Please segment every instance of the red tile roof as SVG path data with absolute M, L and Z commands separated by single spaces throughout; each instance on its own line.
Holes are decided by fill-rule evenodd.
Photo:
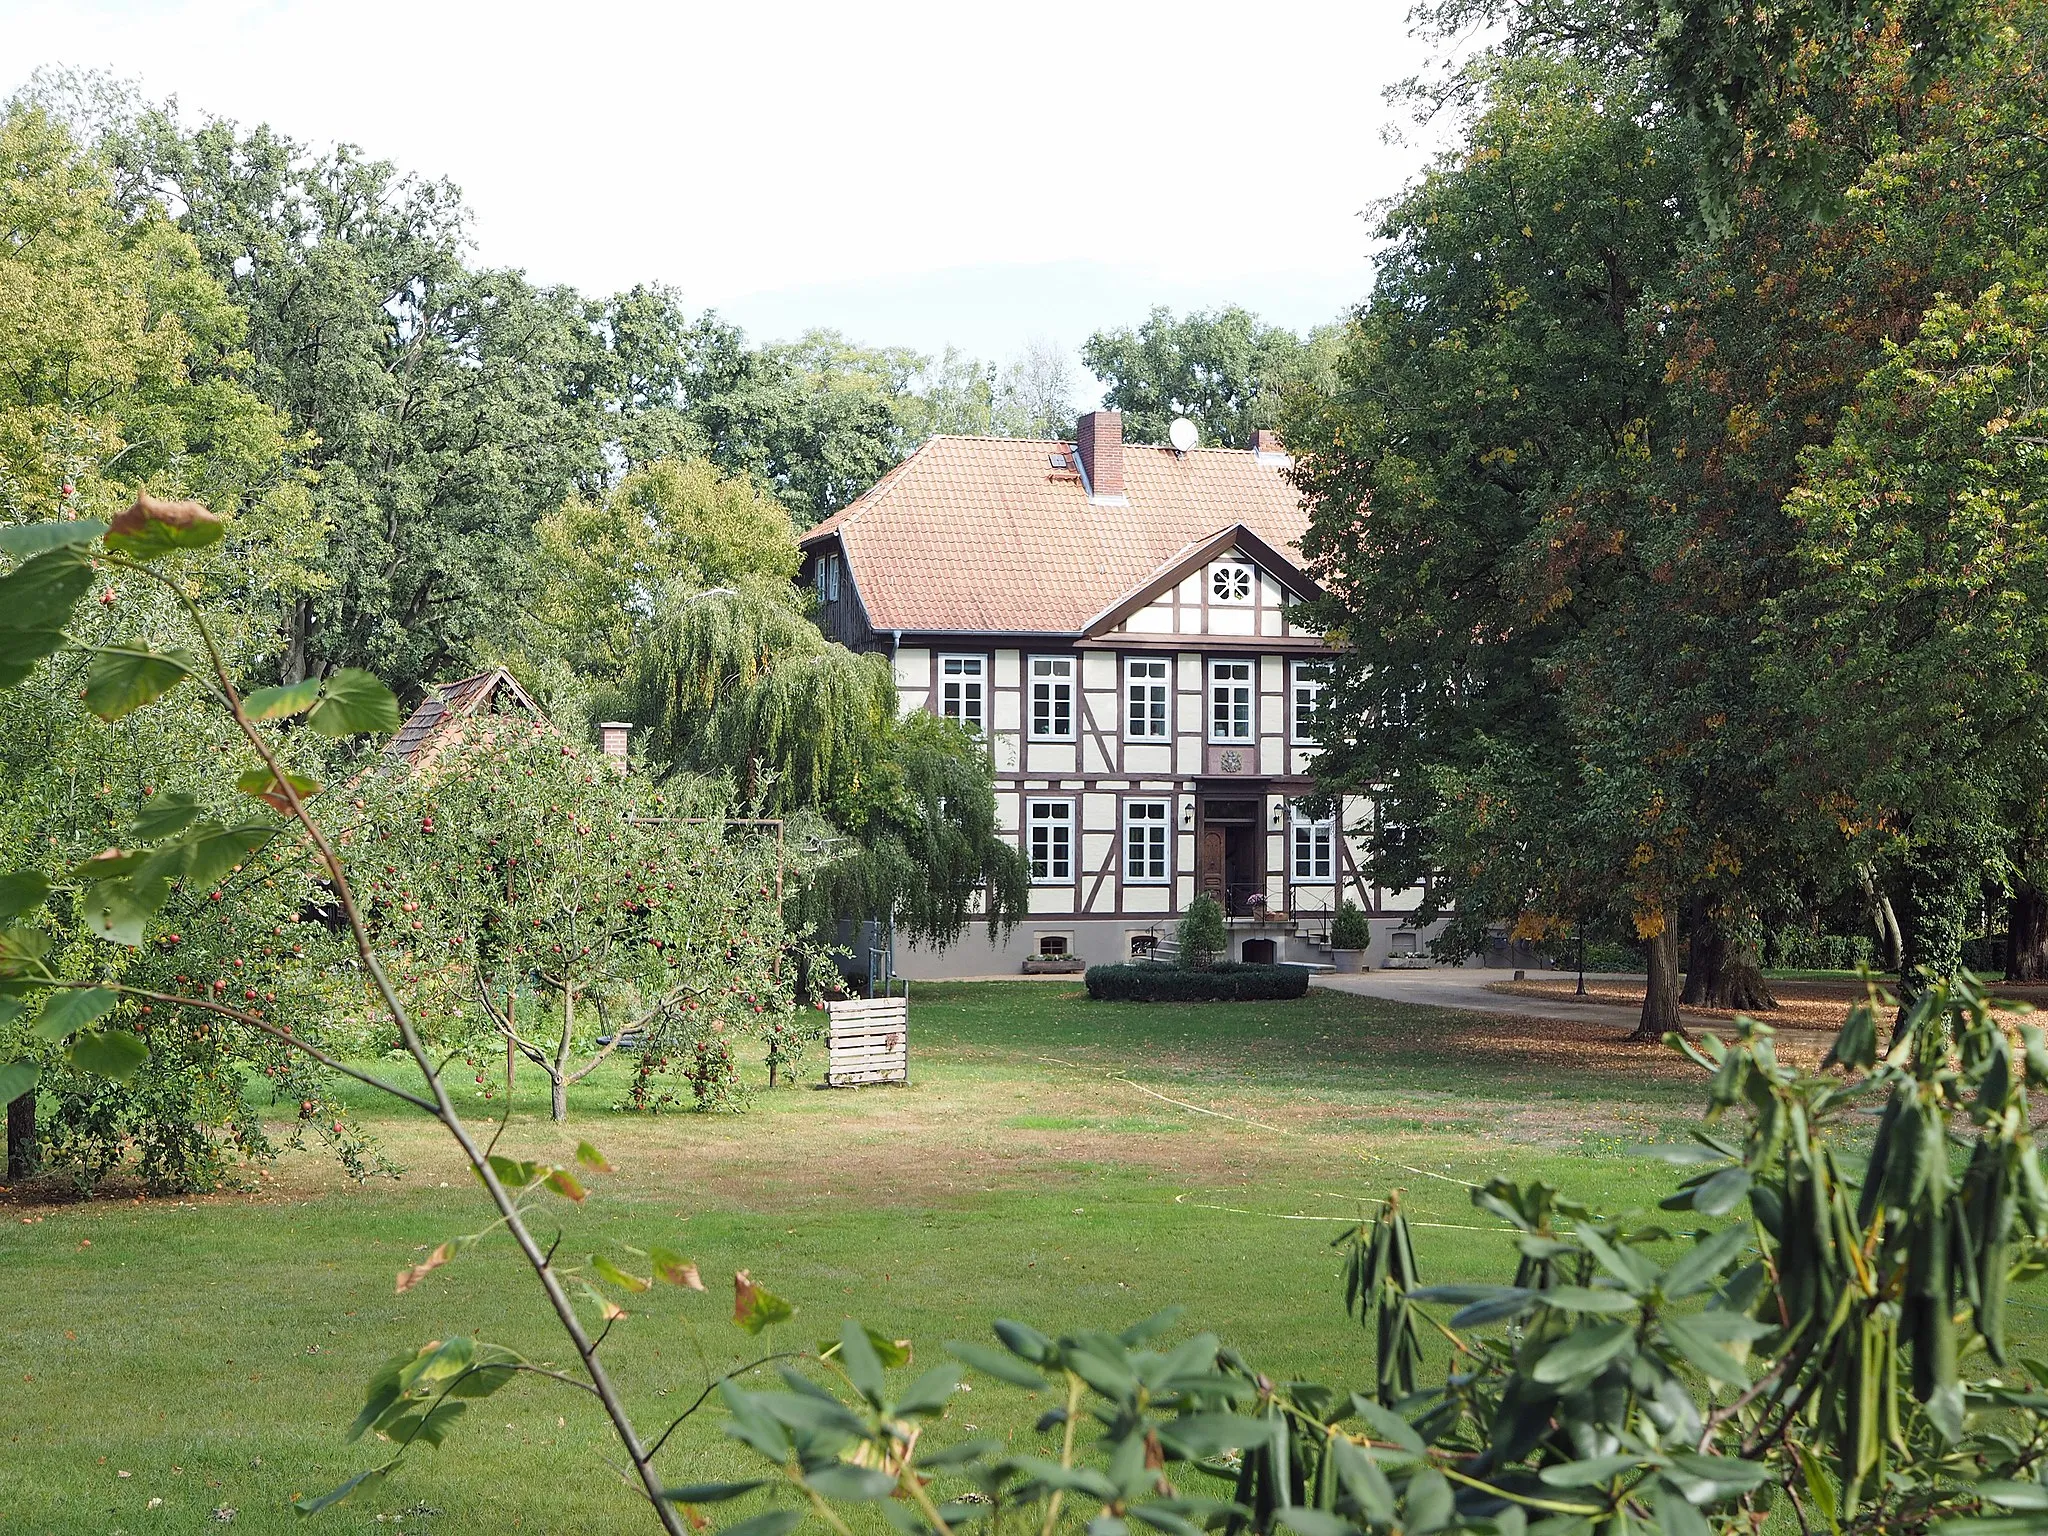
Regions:
M 538 719 L 540 709 L 504 668 L 500 667 L 456 681 L 434 685 L 384 749 L 387 755 L 417 765 L 451 739 L 461 723 L 483 712 L 519 710 Z
M 1076 633 L 1189 550 L 1238 523 L 1294 561 L 1308 522 L 1297 492 L 1277 465 L 1241 450 L 1123 447 L 1126 506 L 1091 504 L 1074 464 L 1074 445 L 1051 441 L 943 436 L 929 440 L 856 501 L 803 535 L 807 549 L 838 535 L 869 624 L 878 631 Z

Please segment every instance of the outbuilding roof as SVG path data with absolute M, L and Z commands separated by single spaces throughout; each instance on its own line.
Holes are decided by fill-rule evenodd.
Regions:
M 808 553 L 837 537 L 869 625 L 880 631 L 1078 634 L 1172 562 L 1238 524 L 1297 565 L 1308 518 L 1276 457 L 1247 450 L 1122 446 L 1123 496 L 1092 501 L 1077 465 L 1074 443 L 941 435 L 926 442 L 860 498 L 802 536 Z
M 447 742 L 462 722 L 484 713 L 518 710 L 538 718 L 539 707 L 502 666 L 452 682 L 433 685 L 417 708 L 385 747 L 385 754 L 416 766 Z

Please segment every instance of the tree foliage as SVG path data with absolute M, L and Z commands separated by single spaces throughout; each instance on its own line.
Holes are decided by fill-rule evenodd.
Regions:
M 1095 332 L 1081 347 L 1082 360 L 1105 384 L 1104 405 L 1123 413 L 1125 436 L 1133 442 L 1165 444 L 1172 419 L 1187 416 L 1211 446 L 1247 448 L 1255 429 L 1277 426 L 1283 392 L 1312 378 L 1327 363 L 1334 344 L 1334 330 L 1318 331 L 1305 340 L 1281 327 L 1269 326 L 1238 306 L 1194 312 L 1178 317 L 1162 306 L 1135 329 L 1121 328 Z

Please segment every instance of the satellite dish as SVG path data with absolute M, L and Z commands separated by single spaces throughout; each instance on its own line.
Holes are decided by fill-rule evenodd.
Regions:
M 1195 448 L 1200 440 L 1199 430 L 1192 421 L 1184 417 L 1180 417 L 1173 420 L 1169 428 L 1169 438 L 1174 451 L 1183 454 Z

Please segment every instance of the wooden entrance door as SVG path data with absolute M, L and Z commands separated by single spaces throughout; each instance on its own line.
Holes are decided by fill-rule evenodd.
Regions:
M 1204 827 L 1201 835 L 1198 862 L 1198 890 L 1220 902 L 1224 901 L 1226 893 L 1226 856 L 1227 832 L 1225 826 L 1209 825 Z

